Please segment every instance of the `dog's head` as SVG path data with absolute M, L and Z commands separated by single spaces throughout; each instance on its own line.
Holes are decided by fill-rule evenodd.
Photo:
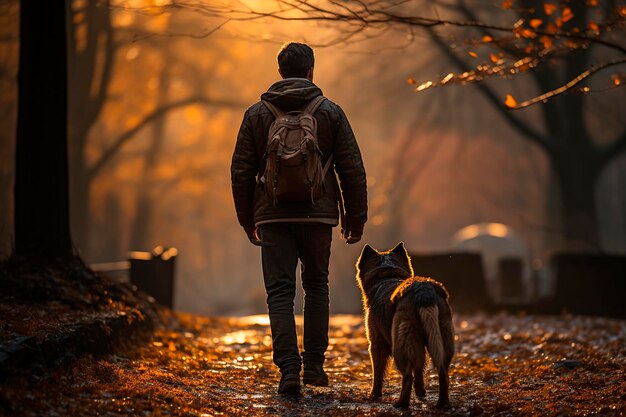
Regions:
M 366 289 L 378 280 L 382 278 L 390 277 L 399 278 L 407 278 L 413 275 L 413 270 L 410 258 L 402 241 L 395 247 L 388 251 L 378 251 L 366 243 L 357 262 L 357 280 L 362 289 Z

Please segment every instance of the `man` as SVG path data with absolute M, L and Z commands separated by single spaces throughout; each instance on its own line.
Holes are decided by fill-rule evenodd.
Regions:
M 337 183 L 333 169 L 324 170 L 323 177 L 324 181 L 323 194 L 313 201 L 291 202 L 280 202 L 268 195 L 265 182 L 266 153 L 270 126 L 276 118 L 276 108 L 283 112 L 302 111 L 323 93 L 313 82 L 314 54 L 310 46 L 300 43 L 286 43 L 278 53 L 278 70 L 283 79 L 275 83 L 261 96 L 262 100 L 247 109 L 238 135 L 231 166 L 232 189 L 238 220 L 252 243 L 261 247 L 262 264 L 273 343 L 273 359 L 282 374 L 278 390 L 280 394 L 297 395 L 300 391 L 300 369 L 304 364 L 303 383 L 328 387 L 328 378 L 323 368 L 324 356 L 328 343 L 329 298 L 328 275 L 332 228 L 338 224 L 339 215 Z M 329 100 L 320 99 L 321 103 L 313 113 L 317 126 L 316 136 L 321 154 L 321 164 L 326 166 L 330 157 L 338 176 L 345 209 L 345 222 L 342 226 L 342 236 L 349 245 L 360 241 L 367 216 L 366 177 L 359 148 L 349 123 L 341 108 Z M 293 307 L 298 259 L 301 264 L 301 276 L 304 293 L 304 351 L 301 357 L 298 349 Z

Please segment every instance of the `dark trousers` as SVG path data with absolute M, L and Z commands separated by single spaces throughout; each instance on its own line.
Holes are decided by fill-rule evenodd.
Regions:
M 277 223 L 260 226 L 260 236 L 264 244 L 262 248 L 262 263 L 272 337 L 274 362 L 282 372 L 294 370 L 299 371 L 302 363 L 319 364 L 324 363 L 324 355 L 328 345 L 328 332 L 329 310 L 328 268 L 332 235 L 332 226 L 316 223 L 309 224 Z M 294 305 L 297 261 L 301 261 L 301 276 L 304 293 L 304 351 L 301 358 L 298 347 L 294 315 Z

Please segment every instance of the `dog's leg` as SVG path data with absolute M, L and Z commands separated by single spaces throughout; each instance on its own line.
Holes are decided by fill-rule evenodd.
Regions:
M 445 408 L 449 407 L 449 377 L 448 372 L 451 361 L 454 354 L 454 329 L 452 319 L 452 313 L 449 305 L 446 300 L 441 299 L 439 302 L 439 322 L 444 351 L 443 364 L 438 368 L 439 390 L 439 399 L 436 405 L 437 408 Z
M 408 408 L 410 404 L 411 389 L 413 382 L 413 376 L 412 371 L 409 366 L 408 369 L 403 373 L 402 380 L 402 389 L 400 397 L 396 403 L 394 403 L 394 407 L 399 408 Z
M 404 315 L 397 313 L 393 320 L 392 327 L 392 352 L 396 366 L 402 375 L 402 388 L 400 396 L 394 407 L 399 408 L 408 408 L 410 403 L 411 390 L 413 383 L 413 367 L 415 360 L 409 347 L 414 341 L 408 340 L 413 336 L 410 330 L 410 323 Z
M 438 303 L 439 307 L 439 322 L 444 351 L 444 363 L 447 369 L 450 365 L 454 353 L 454 329 L 452 319 L 452 313 L 449 305 L 446 300 L 440 299 Z
M 425 397 L 426 393 L 424 385 L 424 379 L 423 375 L 425 367 L 425 348 L 421 343 L 417 350 L 416 362 L 414 370 L 414 390 L 417 397 Z
M 372 343 L 370 350 L 370 354 L 372 366 L 372 388 L 370 394 L 370 400 L 379 400 L 382 396 L 382 388 L 385 374 L 387 369 L 390 352 L 388 347 L 383 343 Z
M 437 403 L 435 407 L 440 409 L 449 407 L 449 393 L 448 395 L 449 387 L 448 371 L 446 368 L 438 369 L 439 391 L 439 398 Z

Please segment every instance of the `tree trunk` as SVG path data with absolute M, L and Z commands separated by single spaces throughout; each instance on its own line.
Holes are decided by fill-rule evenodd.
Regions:
M 21 0 L 20 5 L 20 43 L 18 85 L 18 114 L 16 140 L 15 215 L 15 255 L 46 258 L 72 256 L 69 222 L 69 206 L 67 140 L 67 57 L 66 32 L 67 3 L 62 1 L 44 2 L 32 0 Z
M 599 172 L 595 163 L 595 155 L 592 149 L 586 150 L 574 148 L 568 152 L 561 152 L 553 162 L 557 174 L 560 187 L 561 215 L 562 227 L 564 234 L 564 245 L 566 250 L 601 250 L 599 235 L 595 192 L 596 188 L 596 182 Z
M 137 191 L 137 208 L 131 232 L 130 250 L 149 250 L 153 244 L 152 227 L 154 223 L 154 209 L 155 203 L 154 199 L 155 177 L 155 170 L 162 152 L 165 139 L 166 115 L 153 122 L 151 143 L 146 155 L 141 179 Z M 162 49 L 162 58 L 164 62 L 159 78 L 159 82 L 157 98 L 157 109 L 166 106 L 169 100 L 170 68 L 169 62 L 172 57 L 169 48 L 169 44 L 165 44 Z
M 69 108 L 69 148 L 71 180 L 70 182 L 71 225 L 74 242 L 83 255 L 90 256 L 89 228 L 90 224 L 90 190 L 95 174 L 90 171 L 86 156 L 86 151 L 90 130 L 95 123 L 107 98 L 107 93 L 112 74 L 116 49 L 113 40 L 113 31 L 111 19 L 109 1 L 89 1 L 81 4 L 75 3 L 72 12 L 73 24 L 69 33 L 69 68 L 72 81 Z

